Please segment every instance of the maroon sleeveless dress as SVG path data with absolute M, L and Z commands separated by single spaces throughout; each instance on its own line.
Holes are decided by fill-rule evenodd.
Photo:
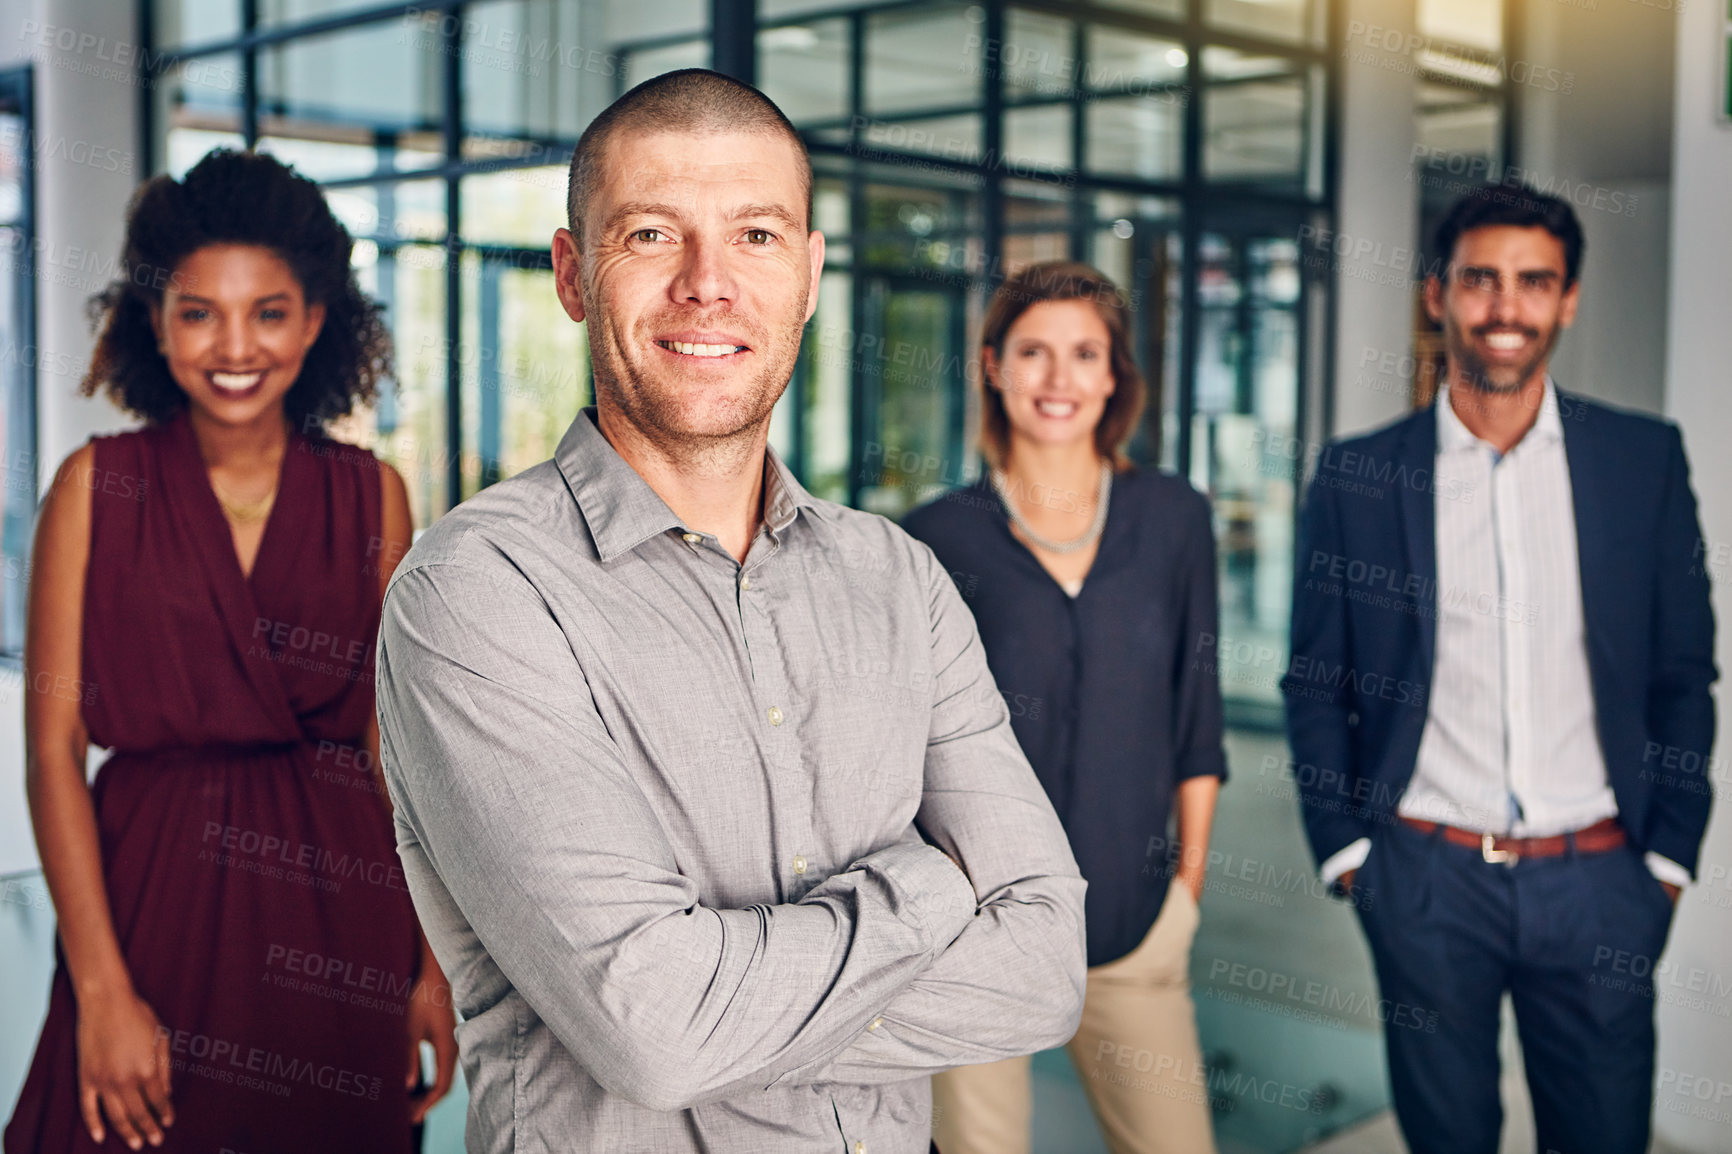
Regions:
M 169 1032 L 175 1121 L 160 1149 L 201 1154 L 342 1151 L 409 1154 L 406 1001 L 420 961 L 416 921 L 363 739 L 373 709 L 381 492 L 378 461 L 368 452 L 318 436 L 290 435 L 275 501 L 250 579 L 244 575 L 185 415 L 156 428 L 96 439 L 90 559 L 85 593 L 80 694 L 91 742 L 112 750 L 93 786 L 107 892 L 119 942 L 135 988 Z M 75 1006 L 63 958 L 59 958 L 42 1035 L 4 1142 L 5 1154 L 127 1149 L 110 1123 L 103 1146 L 92 1144 L 79 1110 Z

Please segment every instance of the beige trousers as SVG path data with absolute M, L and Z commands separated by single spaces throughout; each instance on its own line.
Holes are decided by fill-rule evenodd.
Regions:
M 1174 882 L 1150 932 L 1131 954 L 1088 970 L 1084 1010 L 1079 1028 L 1067 1047 L 1112 1154 L 1211 1154 L 1215 1151 L 1207 1090 L 1189 985 L 1189 953 L 1198 922 L 1197 903 L 1187 887 Z M 1029 1056 L 949 1070 L 932 1078 L 935 1141 L 941 1154 L 1027 1154 L 1031 1145 L 1032 1093 Z

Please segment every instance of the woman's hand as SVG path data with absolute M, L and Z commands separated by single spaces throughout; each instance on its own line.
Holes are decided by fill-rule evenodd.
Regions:
M 458 1049 L 455 1037 L 455 1019 L 450 988 L 431 950 L 424 945 L 421 973 L 408 1002 L 409 1058 L 406 1086 L 413 1090 L 421 1070 L 420 1043 L 426 1040 L 435 1051 L 435 1079 L 433 1085 L 413 1099 L 411 1123 L 420 1124 L 434 1105 L 448 1093 L 453 1082 Z
M 1213 816 L 1221 780 L 1211 774 L 1186 778 L 1179 783 L 1176 792 L 1176 831 L 1180 846 L 1179 858 L 1173 879 L 1175 884 L 1185 885 L 1200 905 L 1208 862 L 1208 848 Z
M 132 1150 L 139 1150 L 147 1140 L 151 1146 L 162 1145 L 163 1129 L 173 1124 L 168 1035 L 149 1005 L 130 990 L 81 998 L 77 1008 L 77 1046 L 81 1111 L 92 1140 L 100 1145 L 105 1139 L 103 1115 Z

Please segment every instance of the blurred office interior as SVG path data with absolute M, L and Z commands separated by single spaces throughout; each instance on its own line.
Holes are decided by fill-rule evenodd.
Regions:
M 45 1006 L 53 923 L 24 810 L 21 645 L 33 510 L 57 463 L 90 435 L 127 424 L 107 403 L 74 396 L 91 345 L 84 302 L 116 273 L 126 200 L 136 182 L 228 143 L 271 151 L 318 180 L 357 240 L 353 263 L 390 312 L 398 371 L 375 406 L 339 430 L 397 465 L 421 528 L 479 489 L 545 458 L 589 394 L 585 332 L 565 319 L 553 294 L 547 244 L 564 219 L 565 164 L 594 113 L 636 82 L 674 68 L 709 65 L 754 82 L 780 104 L 807 139 L 815 168 L 815 223 L 829 239 L 819 304 L 772 440 L 814 494 L 892 516 L 976 474 L 973 339 L 992 285 L 1031 261 L 1065 256 L 1097 263 L 1130 294 L 1138 353 L 1155 396 L 1132 450 L 1140 464 L 1178 471 L 1212 499 L 1220 556 L 1223 673 L 1232 755 L 1192 973 L 1222 1151 L 1401 1150 L 1388 1116 L 1376 988 L 1354 915 L 1313 882 L 1279 724 L 1296 514 L 1306 467 L 1327 437 L 1370 428 L 1430 399 L 1437 343 L 1417 304 L 1430 227 L 1452 199 L 1480 179 L 1517 175 L 1576 204 L 1588 237 L 1581 315 L 1552 362 L 1561 386 L 1681 422 L 1702 507 L 1705 564 L 1722 579 L 1732 556 L 1732 253 L 1732 13 L 1723 0 L 879 0 L 49 0 L 0 0 L 0 887 L 0 1107 L 9 1113 Z M 1732 832 L 1716 821 L 1661 969 L 1657 1150 L 1732 1150 Z M 1058 1154 L 1104 1150 L 1068 1062 L 1054 1053 L 1037 1059 L 1037 1149 Z M 462 1093 L 436 1111 L 428 1150 L 461 1149 Z M 1513 1061 L 1506 1150 L 1531 1149 Z

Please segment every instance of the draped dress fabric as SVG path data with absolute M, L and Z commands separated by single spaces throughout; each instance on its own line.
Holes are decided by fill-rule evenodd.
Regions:
M 105 881 L 119 943 L 134 985 L 169 1033 L 175 1120 L 161 1149 L 205 1154 L 328 1151 L 408 1152 L 406 1003 L 420 958 L 413 911 L 363 737 L 373 708 L 381 495 L 379 465 L 369 452 L 319 437 L 290 433 L 275 500 L 250 578 L 244 573 L 185 415 L 156 427 L 94 440 L 93 511 L 83 619 L 81 678 L 74 686 L 92 742 L 112 750 L 93 785 Z M 92 1144 L 79 1113 L 75 1007 L 63 956 L 59 957 L 44 1029 L 4 1143 L 5 1154 L 126 1149 L 111 1124 L 103 1147 Z

